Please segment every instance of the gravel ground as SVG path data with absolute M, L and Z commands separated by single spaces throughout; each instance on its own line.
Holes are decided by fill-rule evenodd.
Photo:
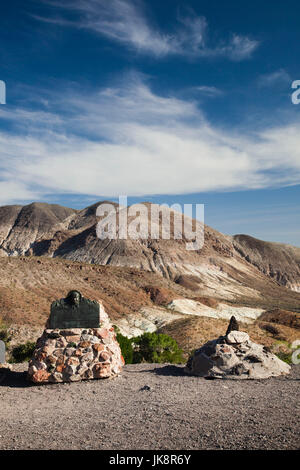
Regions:
M 79 382 L 70 384 L 32 385 L 26 381 L 26 364 L 14 365 L 14 371 L 6 374 L 0 385 L 0 449 L 109 449 L 114 450 L 135 449 L 187 449 L 296 449 L 300 447 L 299 426 L 299 413 L 300 405 L 298 397 L 300 374 L 300 366 L 293 366 L 290 376 L 258 381 L 208 380 L 184 375 L 182 366 L 150 364 L 127 365 L 119 378 Z

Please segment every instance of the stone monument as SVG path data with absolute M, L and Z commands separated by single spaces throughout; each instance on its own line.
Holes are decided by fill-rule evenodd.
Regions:
M 49 318 L 42 336 L 38 339 L 35 351 L 29 365 L 28 378 L 35 383 L 50 383 L 69 382 L 92 379 L 113 377 L 119 375 L 124 364 L 124 360 L 113 328 L 101 302 L 92 301 L 83 297 L 79 291 L 71 290 L 65 298 L 52 302 Z
M 187 374 L 208 378 L 237 379 L 261 379 L 288 374 L 291 367 L 269 351 L 266 347 L 252 342 L 246 332 L 238 331 L 238 324 L 233 316 L 225 335 L 208 342 L 198 349 L 194 353 L 189 359 L 184 370 Z M 235 326 L 237 329 L 231 329 Z

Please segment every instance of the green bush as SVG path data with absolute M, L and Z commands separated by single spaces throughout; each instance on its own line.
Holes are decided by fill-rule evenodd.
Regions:
M 185 362 L 183 355 L 183 351 L 179 348 L 175 340 L 171 337 L 165 334 L 149 333 L 145 333 L 142 335 L 137 337 L 129 338 L 121 334 L 117 326 L 113 325 L 116 332 L 117 340 L 119 344 L 126 364 L 146 362 L 153 363 L 181 363 Z
M 11 339 L 11 336 L 9 334 L 7 329 L 3 328 L 4 329 L 0 329 L 0 340 L 1 340 L 5 343 L 6 347 L 7 347 Z
M 280 351 L 282 352 L 277 352 L 276 355 L 278 358 L 290 365 L 292 364 L 292 353 L 284 352 Z
M 32 356 L 36 346 L 36 343 L 32 342 L 27 342 L 24 344 L 22 344 L 14 348 L 11 353 L 11 362 L 19 363 L 23 362 L 28 361 L 30 360 Z
M 292 345 L 287 341 L 283 340 L 279 340 L 274 343 L 274 344 L 272 348 L 272 352 L 280 359 L 290 365 L 293 363 L 292 360 L 292 356 L 293 352 Z
M 147 362 L 152 363 L 181 363 L 185 362 L 183 355 L 183 351 L 179 348 L 176 341 L 171 337 L 165 334 L 149 333 L 144 333 L 143 335 L 132 339 L 134 345 L 133 358 L 133 363 Z
M 132 364 L 133 360 L 133 351 L 132 340 L 125 336 L 120 333 L 117 333 L 116 336 L 118 342 L 120 346 L 123 357 L 126 364 Z

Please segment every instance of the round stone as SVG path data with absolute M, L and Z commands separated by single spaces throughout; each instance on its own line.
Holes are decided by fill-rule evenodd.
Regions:
M 245 332 L 232 330 L 226 337 L 226 341 L 230 344 L 240 344 L 249 341 L 249 335 Z

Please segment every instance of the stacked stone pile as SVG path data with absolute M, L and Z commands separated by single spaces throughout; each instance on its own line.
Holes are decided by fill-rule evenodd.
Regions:
M 247 333 L 229 328 L 227 334 L 216 339 L 208 342 L 199 349 L 195 351 L 188 361 L 185 368 L 186 373 L 193 375 L 210 378 L 237 379 L 261 379 L 290 373 L 290 366 L 286 363 L 282 361 L 275 355 L 270 352 L 266 347 L 252 342 Z

